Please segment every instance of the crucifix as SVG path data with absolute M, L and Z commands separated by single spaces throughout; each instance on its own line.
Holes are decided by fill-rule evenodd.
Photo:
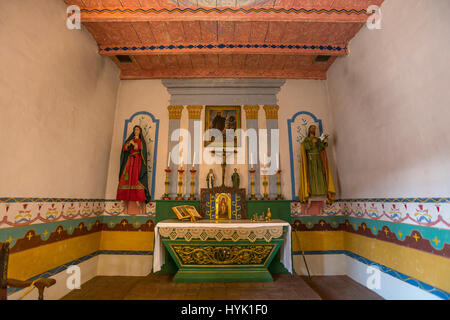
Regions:
M 226 134 L 224 130 L 223 134 L 222 147 L 222 160 L 221 164 L 222 172 L 222 183 L 221 187 L 225 187 L 225 173 L 227 164 L 226 160 L 227 156 L 227 152 L 230 153 L 237 153 L 237 150 L 233 149 L 232 151 L 227 151 L 226 148 Z M 217 153 L 216 152 L 216 150 L 211 150 L 210 152 L 213 154 Z

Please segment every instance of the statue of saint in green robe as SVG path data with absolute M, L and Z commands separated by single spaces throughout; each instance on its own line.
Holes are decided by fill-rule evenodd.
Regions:
M 239 173 L 238 175 L 237 170 L 235 167 L 234 172 L 232 176 L 232 181 L 233 187 L 234 189 L 238 189 L 239 188 L 240 180 Z
M 308 178 L 310 189 L 310 196 L 314 197 L 327 196 L 327 184 L 325 174 L 325 172 L 320 155 L 320 152 L 324 150 L 328 146 L 327 142 L 323 142 L 315 137 L 306 137 L 303 142 L 304 144 L 307 157 L 308 174 Z
M 325 150 L 328 145 L 326 139 L 322 140 L 316 137 L 315 134 L 316 127 L 313 125 L 308 128 L 308 136 L 303 141 L 301 145 L 301 176 L 299 198 L 301 202 L 306 202 L 311 197 L 327 197 L 329 201 L 334 201 L 335 190 Z

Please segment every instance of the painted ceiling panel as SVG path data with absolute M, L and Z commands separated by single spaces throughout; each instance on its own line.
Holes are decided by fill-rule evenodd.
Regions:
M 231 54 L 220 54 L 222 55 L 218 55 L 219 61 L 219 67 L 222 68 L 231 68 L 233 65 L 233 59 Z
M 204 55 L 205 61 L 205 67 L 210 68 L 218 68 L 218 55 L 216 54 L 206 54 Z
M 233 55 L 233 66 L 236 70 L 240 70 L 244 68 L 247 55 L 245 54 L 235 54 L 237 55 Z
M 161 44 L 170 44 L 171 40 L 170 35 L 167 29 L 166 22 L 162 21 L 150 21 L 152 22 L 148 22 L 150 26 L 153 36 L 155 37 L 156 43 Z
M 179 67 L 177 59 L 178 58 L 174 55 L 164 55 L 163 58 L 164 63 L 167 68 L 177 68 Z
M 205 60 L 203 54 L 191 54 L 189 55 L 192 63 L 193 68 L 200 68 L 200 69 L 205 67 Z
M 183 21 L 183 28 L 185 31 L 185 39 L 187 43 L 200 43 L 202 38 L 201 35 L 201 29 L 200 22 L 198 21 Z
M 217 42 L 218 36 L 218 22 L 216 21 L 202 21 L 200 22 L 201 28 L 201 41 L 204 43 L 208 43 Z M 194 29 L 192 32 L 196 32 Z
M 136 8 L 142 7 L 141 6 L 140 0 L 120 0 L 121 4 L 122 2 L 123 7 Z
M 235 24 L 234 35 L 234 39 L 235 43 L 246 43 L 249 41 L 250 35 L 251 26 L 251 22 L 247 21 L 244 22 L 238 21 Z
M 173 43 L 181 43 L 185 42 L 183 23 L 179 21 L 171 21 L 166 23 L 167 29 L 170 36 L 170 42 Z M 188 34 L 191 31 L 187 30 Z
M 273 60 L 272 63 L 271 69 L 283 69 L 286 61 L 285 55 L 275 55 Z
M 86 30 L 93 36 L 99 47 L 99 54 L 109 56 L 121 70 L 121 79 L 200 77 L 241 77 L 325 79 L 327 70 L 338 57 L 348 55 L 348 44 L 364 25 L 371 13 L 366 9 L 371 5 L 381 5 L 384 0 L 65 0 L 66 4 L 80 5 L 82 22 Z M 132 63 L 119 62 L 115 55 L 131 55 Z M 327 62 L 315 62 L 317 55 L 330 56 Z
M 274 57 L 274 55 L 270 54 L 263 54 L 265 55 L 261 55 L 260 60 L 260 68 L 264 70 L 270 69 L 272 65 Z
M 248 54 L 246 58 L 245 64 L 245 68 L 248 69 L 256 69 L 259 67 L 260 55 L 252 54 Z
M 235 28 L 235 22 L 233 21 L 219 21 L 218 24 L 217 34 L 219 43 L 232 43 L 234 42 Z
M 156 40 L 154 36 L 151 28 L 148 22 L 144 21 L 142 22 L 133 22 L 133 27 L 136 33 L 140 40 L 141 44 L 146 45 L 151 45 L 156 43 Z
M 151 59 L 147 56 L 142 55 L 142 56 L 134 56 L 136 63 L 138 63 L 141 69 L 146 70 L 150 70 L 155 69 L 156 66 L 153 64 Z
M 191 60 L 189 55 L 176 55 L 177 60 L 179 68 L 187 68 L 192 69 L 192 65 Z
M 269 22 L 263 21 L 256 21 L 251 23 L 251 31 L 249 41 L 251 43 L 264 43 L 268 30 Z

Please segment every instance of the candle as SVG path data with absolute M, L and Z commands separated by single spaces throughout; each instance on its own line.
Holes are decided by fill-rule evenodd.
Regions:
M 250 157 L 251 169 L 253 169 L 253 155 L 251 152 Z
M 194 152 L 193 163 L 192 164 L 192 168 L 194 168 L 196 156 L 196 152 Z
M 168 159 L 167 167 L 169 168 L 170 166 L 171 156 L 171 152 L 169 152 Z
M 276 161 L 277 166 L 277 170 L 279 170 L 279 154 L 277 154 Z

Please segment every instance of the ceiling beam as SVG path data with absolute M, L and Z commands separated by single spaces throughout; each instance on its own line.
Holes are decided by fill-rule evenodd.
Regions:
M 262 8 L 246 11 L 248 9 L 236 9 L 236 11 L 228 11 L 232 9 L 220 11 L 219 9 L 209 8 L 199 8 L 195 9 L 189 8 L 176 8 L 172 9 L 81 9 L 81 22 L 128 22 L 151 21 L 224 21 L 228 22 L 233 21 L 280 21 L 327 22 L 348 22 L 363 23 L 367 21 L 370 14 L 364 9 L 359 11 L 353 10 L 346 10 L 326 9 L 307 11 L 291 9 Z
M 222 44 L 200 44 L 185 44 L 163 45 L 158 44 L 143 46 L 138 44 L 135 46 L 131 45 L 121 46 L 99 46 L 99 53 L 106 56 L 125 55 L 163 55 L 186 54 L 271 54 L 290 55 L 294 54 L 303 55 L 317 55 L 344 56 L 348 55 L 348 48 L 344 45 L 323 45 L 283 44 Z
M 128 71 L 122 71 L 120 77 L 122 80 L 131 79 L 165 79 L 188 78 L 262 78 L 285 79 L 308 79 L 325 80 L 327 77 L 326 71 L 321 71 L 301 70 L 297 69 L 291 70 L 281 70 L 275 69 L 262 71 L 258 70 L 231 68 L 204 68 L 200 69 L 184 68 L 167 68 L 163 70 L 158 69 L 156 70 Z

